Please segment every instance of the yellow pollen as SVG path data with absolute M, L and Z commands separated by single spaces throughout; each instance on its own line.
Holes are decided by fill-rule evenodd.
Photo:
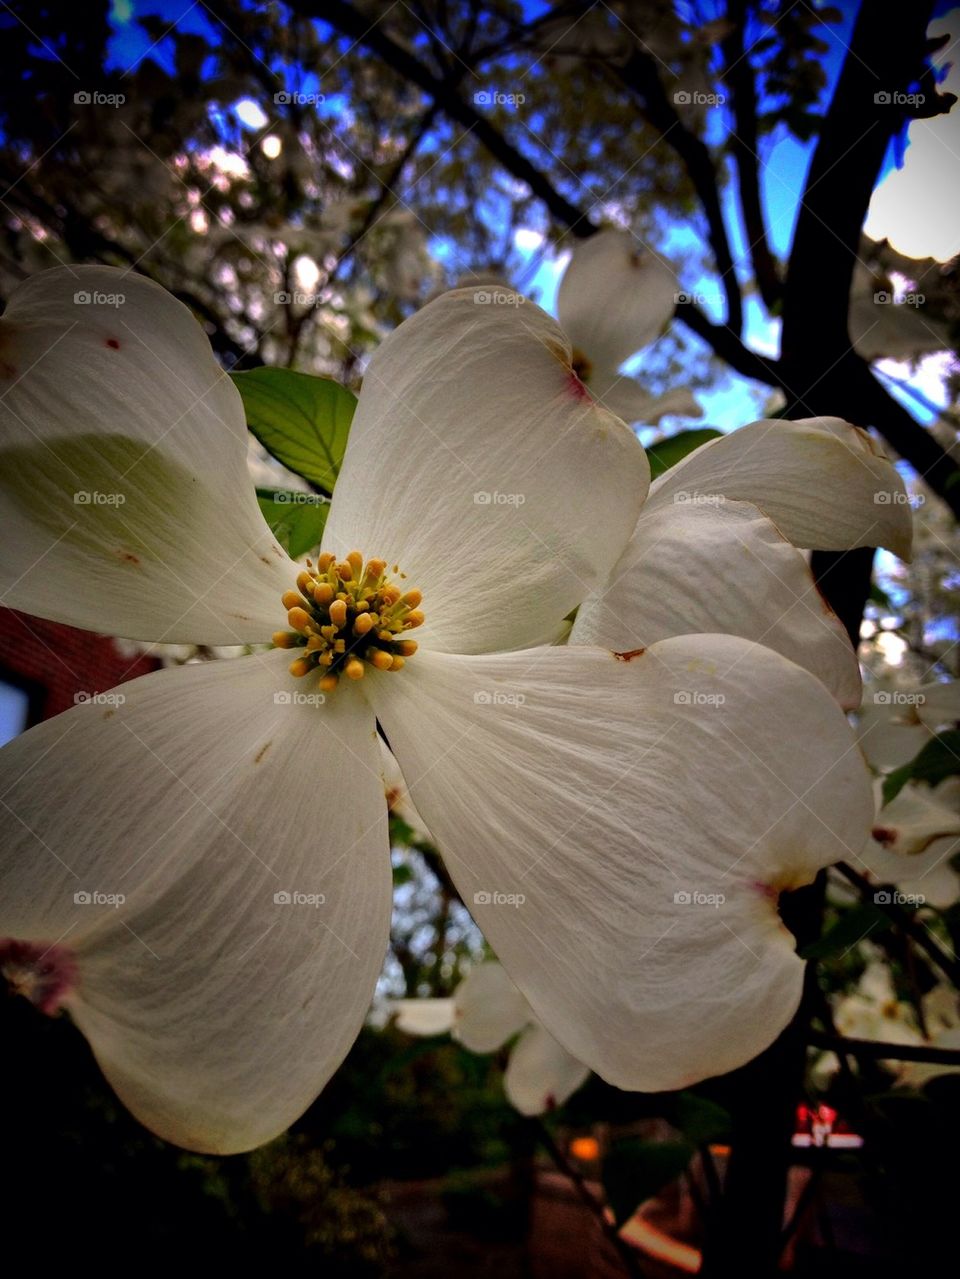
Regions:
M 272 636 L 275 648 L 300 650 L 288 669 L 297 678 L 316 673 L 320 690 L 326 693 L 336 690 L 342 677 L 356 682 L 364 677 L 370 667 L 382 672 L 402 670 L 406 659 L 416 654 L 417 644 L 405 635 L 426 620 L 420 607 L 423 592 L 415 588 L 406 590 L 386 578 L 387 561 L 380 559 L 365 560 L 359 551 L 351 551 L 341 561 L 328 551 L 318 557 L 315 569 L 310 562 L 297 573 L 297 591 L 289 590 L 281 597 L 290 630 L 279 630 Z M 394 578 L 405 579 L 396 566 L 392 569 Z

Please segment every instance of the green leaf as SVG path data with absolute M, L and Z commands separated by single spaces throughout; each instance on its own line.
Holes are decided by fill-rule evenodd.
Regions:
M 868 937 L 873 939 L 893 926 L 890 918 L 875 905 L 866 903 L 851 908 L 844 913 L 841 919 L 814 942 L 803 948 L 799 953 L 801 958 L 807 960 L 818 960 L 849 950 L 860 941 Z
M 632 1215 L 639 1205 L 656 1194 L 686 1170 L 695 1152 L 688 1142 L 645 1142 L 638 1139 L 625 1139 L 614 1144 L 604 1160 L 603 1169 L 603 1181 L 607 1197 L 618 1227 Z
M 890 803 L 909 780 L 922 781 L 933 787 L 948 777 L 960 773 L 960 730 L 948 730 L 938 734 L 927 743 L 913 760 L 888 775 L 883 782 L 883 798 L 885 804 Z
M 278 368 L 259 368 L 254 370 L 230 374 L 243 399 L 248 427 L 268 452 L 289 469 L 330 494 L 339 473 L 356 404 L 356 398 L 349 390 L 332 380 Z
M 650 446 L 646 450 L 650 465 L 652 479 L 656 479 L 698 447 L 721 435 L 720 431 L 710 428 L 682 431 Z
M 730 1135 L 732 1121 L 729 1112 L 719 1104 L 692 1092 L 685 1091 L 678 1094 L 674 1124 L 690 1142 L 697 1146 L 728 1139 Z
M 321 539 L 330 505 L 328 497 L 286 490 L 274 490 L 257 488 L 258 504 L 274 536 L 292 558 L 297 559 L 318 545 Z

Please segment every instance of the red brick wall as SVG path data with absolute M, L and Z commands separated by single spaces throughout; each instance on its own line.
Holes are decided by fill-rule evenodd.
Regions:
M 0 675 L 9 672 L 40 687 L 38 713 L 41 718 L 48 718 L 74 706 L 77 693 L 93 694 L 106 691 L 117 684 L 157 669 L 160 664 L 156 659 L 147 657 L 127 658 L 120 653 L 111 639 L 0 607 Z

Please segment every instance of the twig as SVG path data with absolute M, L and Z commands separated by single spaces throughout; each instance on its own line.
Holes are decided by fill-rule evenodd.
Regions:
M 878 888 L 850 866 L 841 862 L 835 868 L 856 887 L 864 899 L 876 905 L 894 921 L 902 931 L 916 943 L 934 962 L 956 987 L 960 990 L 960 961 L 946 953 L 928 930 L 917 923 L 910 914 L 895 902 L 886 903 L 878 900 Z
M 888 1059 L 921 1062 L 960 1067 L 960 1050 L 940 1048 L 930 1045 L 904 1045 L 882 1041 L 866 1040 L 831 1034 L 811 1029 L 807 1038 L 812 1046 L 833 1051 L 842 1057 L 847 1054 L 869 1060 L 881 1060 Z

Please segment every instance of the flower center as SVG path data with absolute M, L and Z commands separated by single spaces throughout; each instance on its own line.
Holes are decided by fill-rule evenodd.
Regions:
M 573 348 L 571 358 L 571 366 L 573 371 L 582 382 L 586 384 L 589 380 L 592 373 L 592 364 L 588 357 L 582 351 L 577 348 Z
M 302 648 L 302 653 L 289 666 L 290 674 L 301 678 L 316 670 L 321 676 L 318 687 L 326 693 L 336 688 L 341 675 L 357 681 L 365 675 L 365 662 L 382 671 L 398 671 L 416 651 L 417 643 L 403 635 L 422 624 L 425 615 L 417 608 L 423 598 L 419 589 L 404 590 L 386 578 L 386 562 L 377 558 L 365 562 L 361 553 L 353 550 L 341 563 L 330 553 L 321 554 L 315 569 L 308 559 L 307 568 L 297 576 L 297 589 L 281 596 L 291 631 L 277 631 L 272 638 L 276 648 Z

